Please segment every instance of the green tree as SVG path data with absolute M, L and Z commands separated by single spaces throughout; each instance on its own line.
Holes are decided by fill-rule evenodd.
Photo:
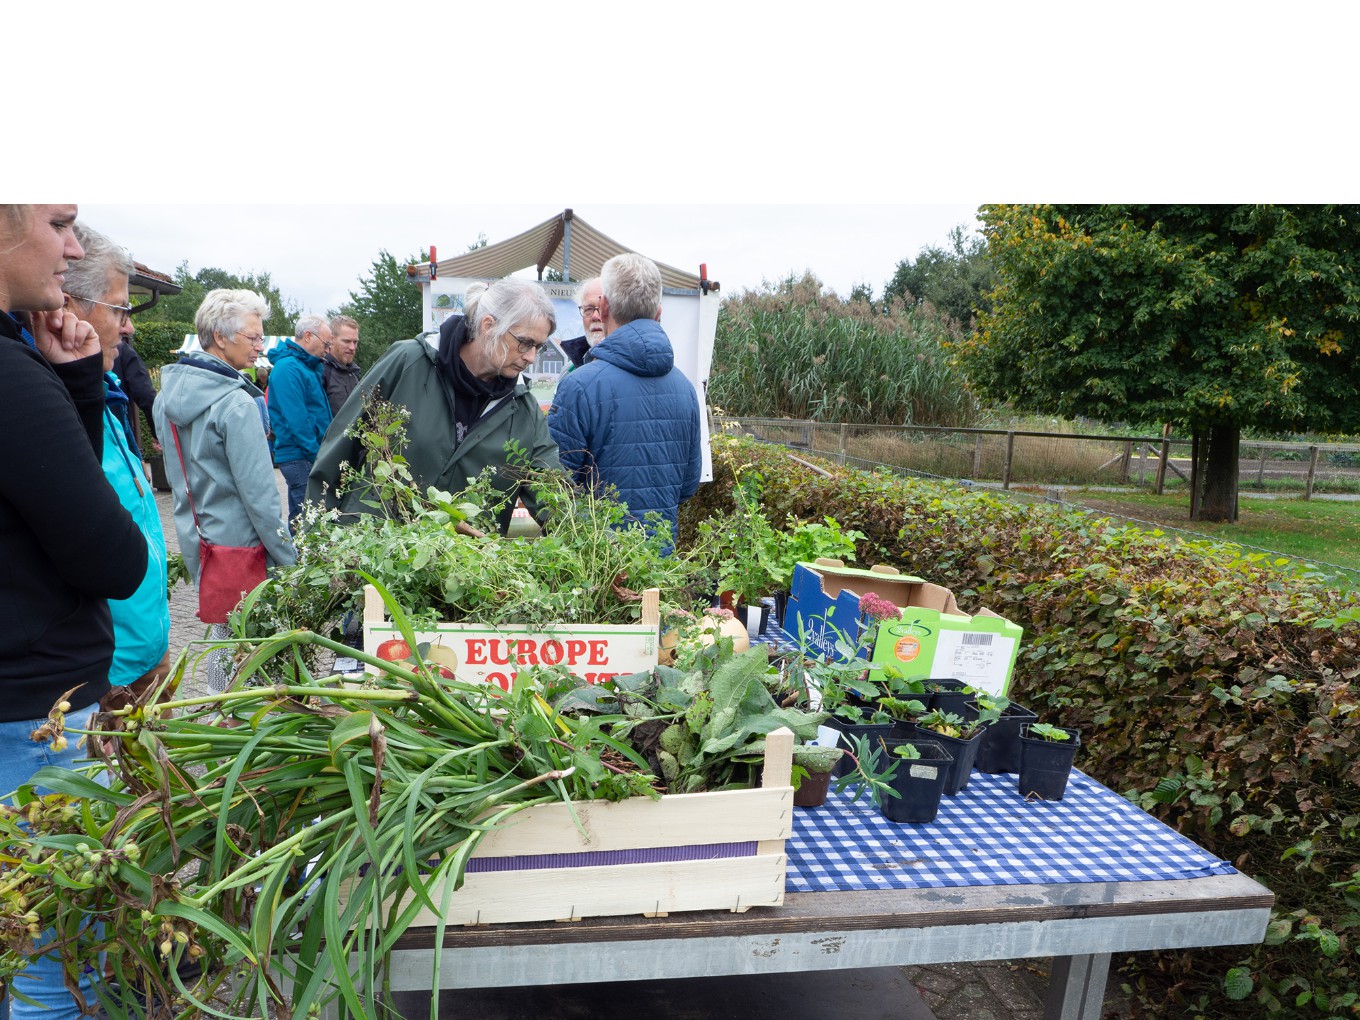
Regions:
M 263 324 L 265 333 L 271 335 L 292 335 L 295 321 L 303 313 L 299 304 L 284 297 L 268 272 L 258 273 L 252 272 L 242 277 L 215 267 L 206 267 L 191 275 L 187 261 L 183 261 L 174 273 L 174 282 L 182 288 L 180 294 L 163 297 L 152 309 L 138 315 L 138 321 L 194 323 L 196 311 L 209 291 L 220 288 L 252 290 L 261 295 L 269 303 L 271 314 Z
M 1195 441 L 1192 518 L 1236 521 L 1238 446 L 1241 429 L 1353 432 L 1360 426 L 1360 279 L 1360 206 L 988 206 L 982 211 L 990 254 L 999 276 L 991 311 L 981 316 L 976 334 L 960 343 L 960 362 L 983 395 L 1011 401 L 1020 410 L 1172 424 L 1188 430 Z
M 365 372 L 395 341 L 418 336 L 423 328 L 421 289 L 407 276 L 406 265 L 428 261 L 428 254 L 423 251 L 400 262 L 384 248 L 372 262 L 369 274 L 361 279 L 358 290 L 350 292 L 350 300 L 342 305 L 340 312 L 355 319 L 359 323 L 360 341 L 356 361 Z
M 951 229 L 947 248 L 929 244 L 921 248 L 915 260 L 905 259 L 899 262 L 893 277 L 885 287 L 884 305 L 895 299 L 929 302 L 937 309 L 968 329 L 976 310 L 987 310 L 989 306 L 987 294 L 995 284 L 995 273 L 987 259 L 987 241 L 979 235 L 968 236 L 962 224 Z

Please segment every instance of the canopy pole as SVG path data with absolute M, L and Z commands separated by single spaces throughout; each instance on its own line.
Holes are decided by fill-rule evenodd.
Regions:
M 563 217 L 564 221 L 563 252 L 563 283 L 571 281 L 570 266 L 570 252 L 571 222 L 573 217 L 572 210 L 569 208 L 564 211 Z

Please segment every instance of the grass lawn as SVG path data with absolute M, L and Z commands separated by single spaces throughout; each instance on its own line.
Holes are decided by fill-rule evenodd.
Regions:
M 1263 499 L 1241 496 L 1239 506 L 1239 522 L 1232 524 L 1189 521 L 1189 494 L 1118 493 L 1069 489 L 1062 498 L 1097 512 L 1122 516 L 1219 540 L 1268 550 L 1284 555 L 1360 571 L 1360 502 L 1289 498 Z M 1351 585 L 1360 583 L 1360 573 L 1350 575 Z

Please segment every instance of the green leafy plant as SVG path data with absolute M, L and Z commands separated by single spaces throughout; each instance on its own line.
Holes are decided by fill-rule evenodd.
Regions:
M 922 757 L 920 751 L 916 745 L 911 743 L 897 744 L 892 750 L 893 754 L 905 759 L 912 760 L 918 760 Z
M 794 570 L 798 562 L 812 562 L 823 557 L 849 561 L 855 560 L 856 542 L 865 538 L 864 534 L 854 530 L 842 531 L 840 525 L 833 517 L 824 517 L 819 521 L 805 522 L 789 515 L 781 531 L 772 529 L 763 537 L 764 547 L 762 551 L 766 567 L 775 589 L 788 591 Z
M 1026 728 L 1027 735 L 1049 741 L 1060 742 L 1072 740 L 1071 734 L 1065 730 L 1053 725 L 1045 723 L 1033 723 Z
M 699 527 L 700 546 L 707 561 L 718 593 L 731 593 L 741 604 L 754 604 L 780 587 L 769 551 L 775 541 L 774 532 L 760 508 L 760 493 L 764 478 L 757 472 L 746 472 L 733 489 L 736 508 L 734 513 L 702 522 Z

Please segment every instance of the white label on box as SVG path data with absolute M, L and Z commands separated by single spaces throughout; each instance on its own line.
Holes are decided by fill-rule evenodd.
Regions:
M 958 678 L 970 686 L 994 694 L 999 694 L 1005 684 L 1008 670 L 1016 650 L 1017 639 L 998 634 L 949 630 L 941 630 L 937 638 L 936 651 L 931 670 L 933 676 Z

